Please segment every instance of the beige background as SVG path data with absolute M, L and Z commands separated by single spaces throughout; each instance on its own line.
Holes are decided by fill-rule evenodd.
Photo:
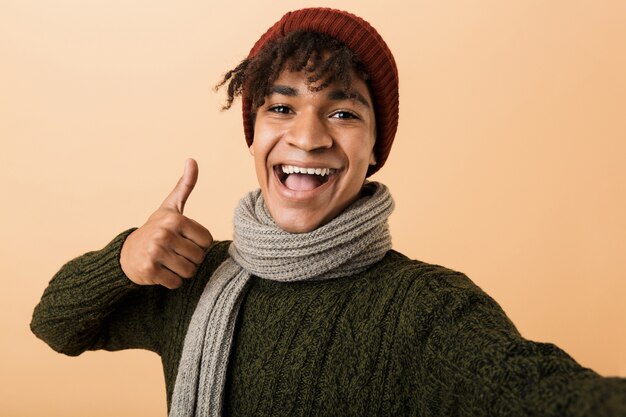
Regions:
M 399 132 L 387 166 L 373 178 L 388 184 L 398 204 L 391 220 L 395 248 L 410 256 L 463 271 L 501 304 L 526 338 L 558 344 L 581 363 L 605 375 L 626 375 L 626 113 L 626 1 L 431 1 L 389 2 L 360 0 L 315 2 L 354 11 L 376 26 L 395 53 L 401 77 L 401 112 Z M 0 257 L 3 277 L 0 293 L 0 398 L 3 416 L 165 416 L 164 386 L 158 356 L 142 351 L 88 353 L 73 359 L 56 354 L 30 333 L 28 326 L 33 308 L 51 276 L 70 258 L 101 247 L 123 229 L 142 223 L 174 185 L 188 156 L 196 157 L 201 169 L 198 187 L 188 203 L 186 213 L 208 227 L 219 240 L 231 237 L 231 211 L 241 195 L 255 186 L 252 163 L 244 145 L 239 110 L 218 111 L 223 95 L 211 91 L 221 74 L 243 58 L 255 39 L 287 10 L 315 4 L 308 1 L 279 2 L 233 1 L 220 5 L 209 1 L 117 0 L 0 0 L 0 171 L 2 186 Z

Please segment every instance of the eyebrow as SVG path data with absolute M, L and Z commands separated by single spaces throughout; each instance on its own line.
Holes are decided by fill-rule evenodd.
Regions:
M 370 105 L 369 102 L 359 92 L 355 91 L 348 91 L 348 92 L 341 90 L 331 90 L 327 96 L 332 100 L 356 100 L 362 104 L 369 109 Z
M 336 101 L 349 100 L 356 100 L 365 106 L 365 107 L 370 108 L 370 104 L 363 95 L 356 91 L 332 90 L 328 92 L 327 97 L 332 100 Z M 299 95 L 299 91 L 295 88 L 283 85 L 275 85 L 271 87 L 269 95 L 278 94 L 290 97 L 296 97 Z
M 294 97 L 298 96 L 298 90 L 294 88 L 288 86 L 280 85 L 273 85 L 270 91 L 269 95 L 275 94 L 280 94 L 285 96 Z

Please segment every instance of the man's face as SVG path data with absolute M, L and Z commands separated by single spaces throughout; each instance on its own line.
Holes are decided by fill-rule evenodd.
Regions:
M 253 143 L 249 149 L 254 158 L 257 176 L 265 202 L 274 220 L 283 230 L 294 233 L 309 232 L 326 223 L 339 214 L 359 196 L 369 165 L 375 163 L 373 148 L 375 140 L 375 119 L 372 100 L 366 84 L 353 74 L 352 92 L 347 96 L 337 84 L 332 84 L 317 93 L 308 90 L 303 72 L 292 72 L 284 70 L 276 81 L 264 104 L 257 109 Z

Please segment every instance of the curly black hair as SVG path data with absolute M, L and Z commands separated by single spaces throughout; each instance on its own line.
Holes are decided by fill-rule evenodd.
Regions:
M 369 77 L 363 64 L 352 50 L 343 43 L 332 37 L 321 33 L 305 31 L 294 31 L 275 41 L 269 43 L 254 57 L 245 59 L 235 68 L 227 72 L 220 83 L 216 86 L 216 90 L 228 83 L 227 90 L 227 100 L 223 110 L 229 109 L 236 97 L 243 96 L 252 103 L 252 112 L 263 104 L 266 96 L 268 96 L 274 83 L 284 69 L 294 72 L 304 71 L 307 75 L 306 83 L 310 91 L 318 91 L 322 90 L 332 83 L 337 82 L 346 92 L 350 91 L 352 80 L 352 71 L 369 86 L 368 81 Z

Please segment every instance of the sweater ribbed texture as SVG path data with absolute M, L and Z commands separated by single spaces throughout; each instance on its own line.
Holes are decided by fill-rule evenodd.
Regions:
M 499 306 L 464 275 L 439 266 L 413 261 L 392 250 L 380 262 L 357 276 L 326 281 L 280 283 L 253 277 L 240 307 L 226 379 L 224 416 L 531 416 L 626 416 L 626 379 L 602 377 L 580 365 L 554 345 L 529 341 L 521 337 Z M 31 326 L 36 335 L 58 350 L 73 355 L 92 349 L 118 350 L 139 347 L 157 352 L 162 358 L 169 406 L 184 337 L 196 304 L 212 272 L 228 257 L 229 242 L 214 242 L 196 276 L 174 292 L 158 286 L 140 287 L 129 283 L 115 262 L 103 261 L 119 259 L 119 252 L 128 230 L 105 248 L 70 261 L 55 275 L 36 309 Z
M 364 186 L 362 196 L 329 222 L 308 233 L 291 234 L 278 227 L 267 209 L 260 190 L 248 193 L 240 201 L 235 211 L 234 222 L 234 240 L 229 251 L 231 257 L 222 263 L 210 279 L 198 302 L 186 335 L 170 412 L 170 417 L 204 417 L 221 415 L 224 383 L 235 323 L 245 288 L 253 275 L 280 282 L 323 280 L 358 274 L 382 259 L 392 245 L 387 220 L 393 209 L 393 200 L 386 186 L 379 183 L 370 183 Z

